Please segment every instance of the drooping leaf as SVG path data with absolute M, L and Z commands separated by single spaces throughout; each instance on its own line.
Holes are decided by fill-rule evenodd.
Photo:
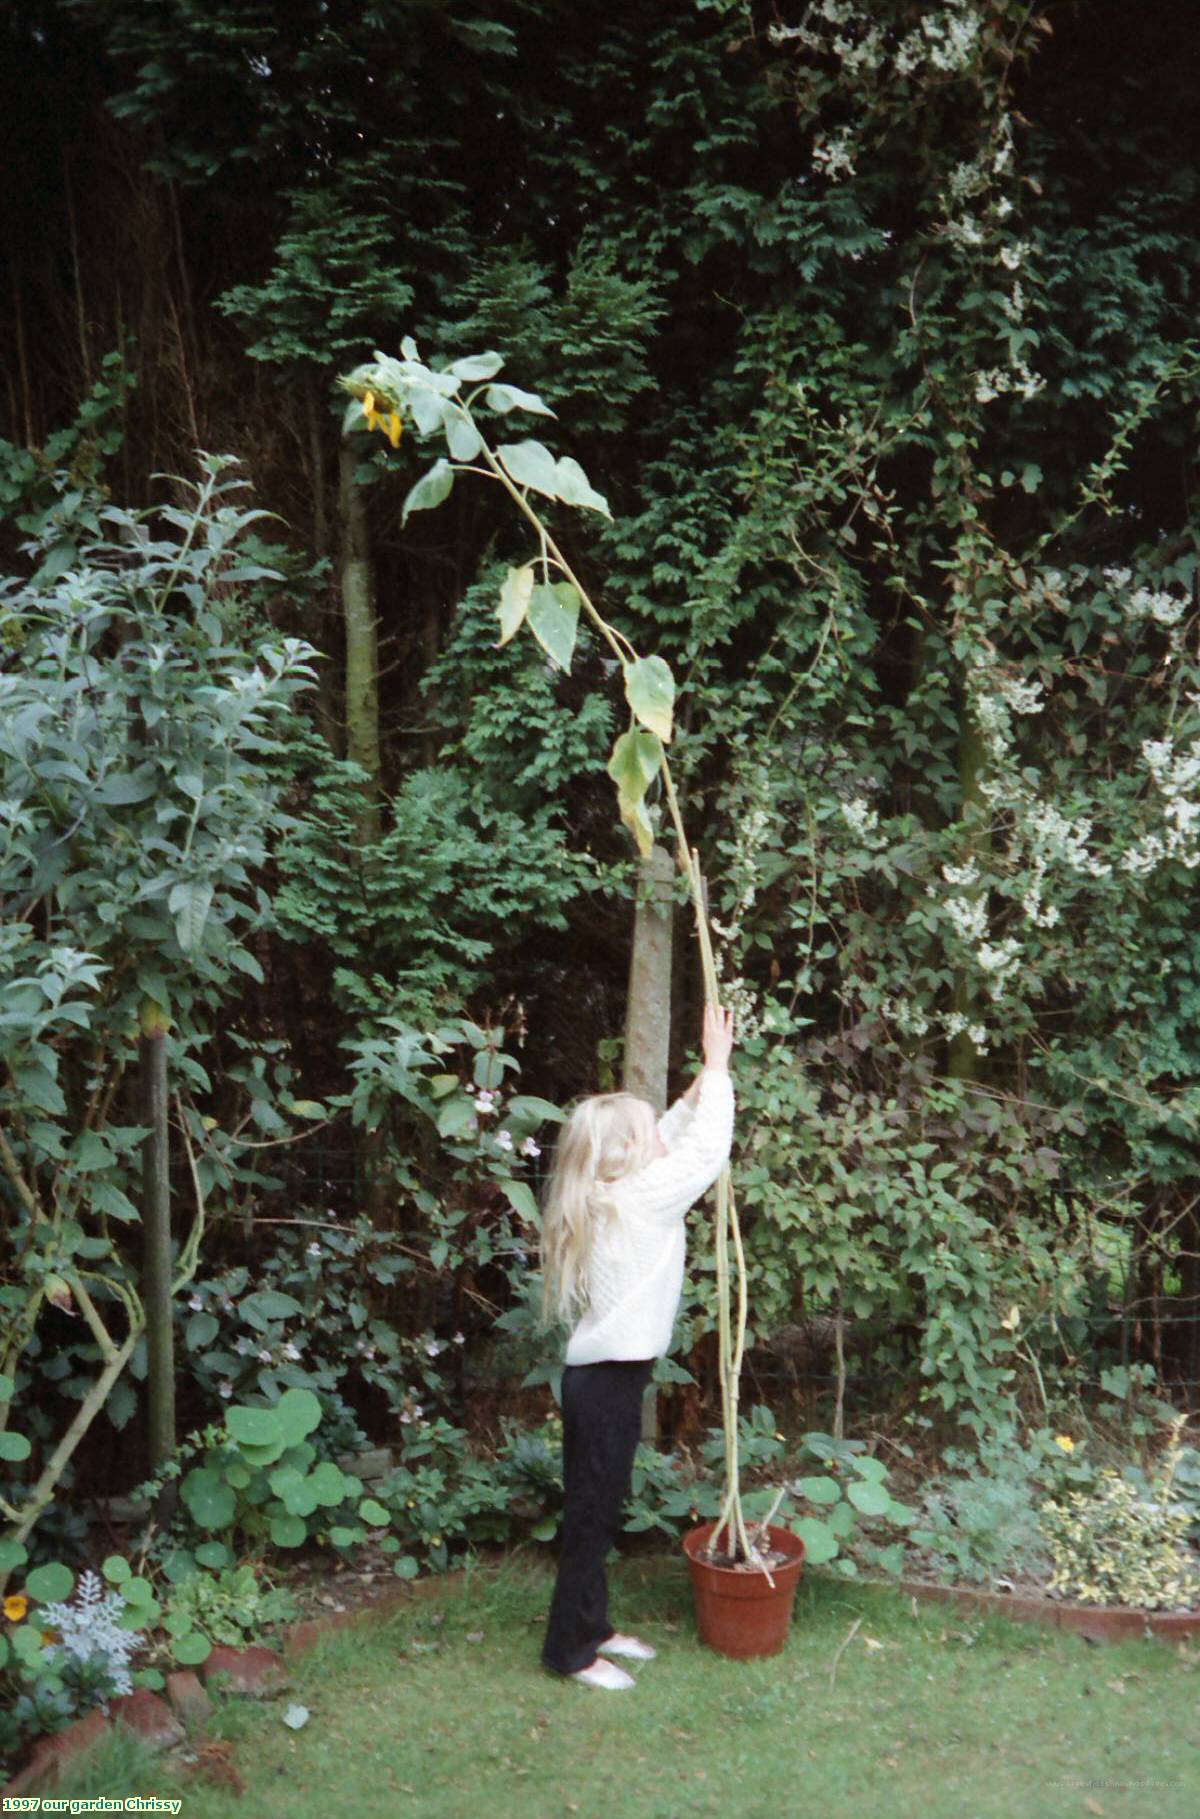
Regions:
M 500 371 L 503 365 L 503 358 L 495 351 L 488 351 L 475 356 L 468 356 L 452 362 L 448 371 L 460 380 L 470 383 L 483 381 L 491 378 Z
M 618 806 L 621 819 L 633 834 L 640 853 L 644 858 L 652 851 L 654 840 L 653 829 L 650 823 L 642 796 L 631 797 L 618 789 Z
M 502 414 L 517 408 L 533 414 L 541 414 L 552 417 L 556 414 L 538 395 L 507 383 L 491 385 L 485 394 L 485 401 L 489 407 Z
M 662 759 L 662 744 L 656 735 L 639 729 L 630 729 L 620 735 L 616 741 L 607 766 L 607 774 L 615 781 L 622 792 L 633 800 L 645 795 L 646 789 L 658 774 Z
M 471 419 L 452 411 L 447 413 L 445 423 L 447 442 L 451 456 L 458 461 L 468 462 L 474 460 L 483 446 L 483 439 Z
M 569 456 L 558 459 L 556 470 L 557 497 L 565 503 L 597 510 L 607 517 L 612 517 L 606 499 L 592 487 L 579 463 Z
M 557 583 L 549 586 L 542 584 L 532 587 L 527 615 L 530 629 L 552 660 L 565 671 L 569 670 L 576 640 L 580 602 L 579 594 L 570 583 Z
M 659 656 L 635 659 L 625 669 L 625 694 L 632 711 L 641 722 L 666 743 L 672 737 L 672 713 L 674 697 L 674 680 L 668 664 Z
M 532 564 L 527 564 L 518 569 L 509 567 L 502 585 L 498 610 L 501 634 L 497 644 L 497 648 L 503 645 L 513 637 L 525 619 L 534 582 L 534 569 Z
M 454 470 L 444 458 L 439 458 L 428 472 L 421 477 L 409 491 L 402 509 L 402 525 L 407 522 L 408 516 L 414 511 L 431 509 L 441 504 L 451 492 L 454 480 Z

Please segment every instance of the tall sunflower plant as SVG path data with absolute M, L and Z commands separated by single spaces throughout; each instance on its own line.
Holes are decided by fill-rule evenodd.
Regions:
M 606 501 L 573 458 L 557 455 L 535 438 L 494 441 L 489 433 L 494 422 L 505 428 L 510 417 L 554 418 L 556 413 L 536 394 L 497 378 L 505 363 L 492 350 L 454 360 L 438 371 L 421 362 L 415 340 L 406 335 L 398 358 L 381 353 L 337 380 L 349 397 L 343 431 L 380 431 L 395 450 L 408 423 L 424 437 L 444 438 L 446 450 L 410 488 L 402 509 L 402 525 L 413 512 L 439 507 L 465 475 L 500 485 L 529 526 L 533 552 L 524 563 L 507 569 L 496 606 L 501 647 L 526 628 L 558 669 L 570 671 L 582 612 L 620 664 L 630 721 L 616 740 L 606 769 L 616 788 L 618 813 L 643 856 L 650 853 L 654 836 L 646 805 L 647 791 L 659 778 L 676 838 L 677 859 L 690 884 L 707 1003 L 718 1003 L 718 983 L 698 852 L 688 844 L 666 750 L 672 739 L 676 685 L 669 665 L 661 656 L 639 654 L 627 636 L 603 617 L 551 533 L 536 502 L 546 499 L 612 517 Z M 768 1526 L 784 1493 L 781 1489 L 767 1517 L 747 1527 L 739 1492 L 738 1401 L 747 1312 L 745 1259 L 728 1165 L 716 1183 L 715 1253 L 718 1295 L 719 1358 L 726 1483 L 720 1513 L 708 1545 L 714 1559 L 724 1531 L 728 1531 L 723 1556 L 734 1564 L 761 1568 L 769 1577 Z M 731 1317 L 730 1243 L 736 1262 L 737 1302 L 736 1335 Z

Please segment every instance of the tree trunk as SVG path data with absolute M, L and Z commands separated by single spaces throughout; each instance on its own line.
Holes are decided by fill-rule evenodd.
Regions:
M 344 437 L 339 455 L 339 498 L 342 542 L 341 585 L 345 635 L 345 696 L 346 756 L 368 772 L 357 829 L 362 845 L 374 845 L 380 838 L 379 784 L 381 772 L 378 681 L 378 637 L 365 506 L 362 491 L 353 480 L 359 456 Z
M 666 849 L 656 846 L 640 861 L 629 982 L 624 1051 L 623 1089 L 649 1100 L 660 1115 L 666 1105 L 671 1023 L 674 861 Z M 654 1385 L 647 1387 L 642 1410 L 641 1438 L 653 1444 L 658 1439 L 658 1397 Z

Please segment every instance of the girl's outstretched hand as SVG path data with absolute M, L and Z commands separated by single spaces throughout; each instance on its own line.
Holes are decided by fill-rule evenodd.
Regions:
M 733 1028 L 732 1011 L 713 1004 L 705 1004 L 702 1040 L 705 1067 L 727 1069 L 733 1043 Z

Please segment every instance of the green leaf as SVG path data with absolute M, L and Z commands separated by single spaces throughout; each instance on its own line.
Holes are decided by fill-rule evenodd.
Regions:
M 244 1405 L 231 1405 L 226 1412 L 226 1425 L 232 1438 L 240 1445 L 245 1444 L 255 1447 L 269 1447 L 282 1438 L 280 1421 L 275 1409 Z M 258 1297 L 248 1297 L 247 1301 L 253 1301 Z M 247 1304 L 242 1303 L 243 1313 Z
M 611 517 L 606 498 L 593 489 L 579 463 L 569 456 L 558 459 L 556 473 L 557 497 L 565 503 L 597 510 L 607 517 Z
M 543 1122 L 549 1121 L 561 1123 L 565 1121 L 566 1115 L 561 1109 L 549 1101 L 533 1095 L 516 1095 L 508 1103 L 508 1115 L 510 1122 L 518 1122 L 532 1130 Z
M 483 439 L 471 419 L 453 412 L 448 412 L 445 419 L 445 430 L 449 452 L 456 461 L 471 462 L 483 448 Z
M 357 1514 L 364 1521 L 374 1526 L 384 1526 L 390 1523 L 390 1515 L 387 1509 L 376 1499 L 366 1498 L 358 1506 Z
M 485 394 L 485 400 L 488 406 L 498 412 L 505 413 L 515 408 L 534 414 L 540 414 L 552 417 L 556 414 L 538 395 L 505 383 L 490 386 Z
M 805 1545 L 805 1565 L 820 1565 L 833 1559 L 839 1551 L 839 1543 L 837 1537 L 824 1522 L 817 1518 L 803 1517 L 792 1523 L 792 1531 L 801 1537 Z
M 201 1467 L 189 1472 L 181 1481 L 180 1494 L 189 1511 L 199 1526 L 206 1529 L 226 1528 L 233 1520 L 236 1505 L 233 1491 L 220 1475 L 212 1467 Z
M 553 498 L 558 497 L 558 463 L 549 450 L 538 441 L 526 440 L 514 445 L 503 445 L 496 450 L 497 456 L 517 486 L 527 487 Z
M 534 582 L 534 569 L 532 564 L 527 564 L 519 568 L 508 568 L 501 590 L 498 611 L 501 634 L 496 647 L 501 647 L 513 637 L 526 617 Z
M 647 858 L 653 849 L 654 839 L 653 829 L 648 817 L 643 799 L 630 797 L 624 791 L 618 790 L 618 806 L 620 818 L 633 834 L 641 855 Z
M 536 1225 L 540 1223 L 536 1199 L 528 1183 L 520 1180 L 505 1178 L 500 1181 L 499 1185 L 515 1212 L 528 1223 Z
M 119 1586 L 129 1581 L 132 1576 L 132 1570 L 127 1559 L 122 1555 L 113 1554 L 105 1558 L 101 1566 L 101 1571 L 104 1577 L 111 1585 Z
M 619 790 L 632 800 L 640 799 L 649 785 L 659 773 L 662 759 L 662 745 L 657 735 L 637 729 L 631 729 L 620 735 L 616 741 L 607 768 L 607 774 L 617 783 Z
M 667 663 L 661 657 L 638 658 L 625 668 L 625 692 L 627 701 L 638 720 L 665 742 L 669 742 L 672 735 L 672 711 L 675 691 L 672 673 Z
M 838 1501 L 841 1494 L 840 1487 L 833 1479 L 825 1476 L 809 1476 L 797 1480 L 794 1487 L 796 1493 L 811 1502 L 821 1505 L 831 1505 Z
M 453 1137 L 463 1135 L 475 1124 L 475 1112 L 471 1101 L 463 1097 L 446 1101 L 440 1108 L 436 1122 L 439 1134 L 444 1137 Z
M 293 1446 L 300 1442 L 321 1423 L 321 1405 L 319 1399 L 313 1391 L 304 1387 L 297 1386 L 287 1390 L 279 1400 L 275 1411 L 286 1445 Z
M 272 1542 L 279 1547 L 294 1548 L 301 1546 L 306 1538 L 307 1532 L 306 1525 L 301 1517 L 291 1514 L 273 1516 L 270 1521 L 269 1530 Z
M 200 1311 L 193 1314 L 187 1324 L 185 1331 L 186 1342 L 190 1350 L 202 1350 L 208 1347 L 219 1331 L 219 1321 L 208 1311 Z
M 444 458 L 439 458 L 430 470 L 418 480 L 409 492 L 404 502 L 401 521 L 403 526 L 412 512 L 434 508 L 442 503 L 450 494 L 454 480 L 454 470 Z
M 5 1430 L 0 1433 L 0 1460 L 15 1463 L 24 1461 L 30 1456 L 31 1444 L 28 1438 L 21 1434 Z
M 69 1598 L 75 1584 L 74 1573 L 64 1564 L 57 1561 L 35 1568 L 27 1575 L 23 1589 L 29 1597 L 39 1603 L 61 1602 Z
M 205 1661 L 211 1652 L 213 1645 L 210 1639 L 200 1632 L 194 1630 L 187 1635 L 178 1639 L 173 1646 L 174 1659 L 180 1664 L 187 1667 L 193 1667 Z
M 492 378 L 501 370 L 504 363 L 502 357 L 494 351 L 488 351 L 478 355 L 465 357 L 453 362 L 447 370 L 457 378 L 469 383 L 479 382 Z
M 419 1563 L 413 1555 L 402 1555 L 394 1563 L 393 1571 L 396 1575 L 403 1578 L 415 1578 L 419 1572 Z
M 846 1485 L 846 1496 L 849 1502 L 863 1514 L 869 1516 L 879 1516 L 887 1513 L 891 1500 L 889 1493 L 883 1485 L 868 1481 L 854 1481 Z
M 549 656 L 563 671 L 569 671 L 576 639 L 580 604 L 579 594 L 571 584 L 563 582 L 550 586 L 540 584 L 532 588 L 527 615 L 530 629 Z
M 176 919 L 176 936 L 183 954 L 193 954 L 198 951 L 203 930 L 213 898 L 214 888 L 210 879 L 193 879 L 176 882 L 168 897 L 168 909 Z

